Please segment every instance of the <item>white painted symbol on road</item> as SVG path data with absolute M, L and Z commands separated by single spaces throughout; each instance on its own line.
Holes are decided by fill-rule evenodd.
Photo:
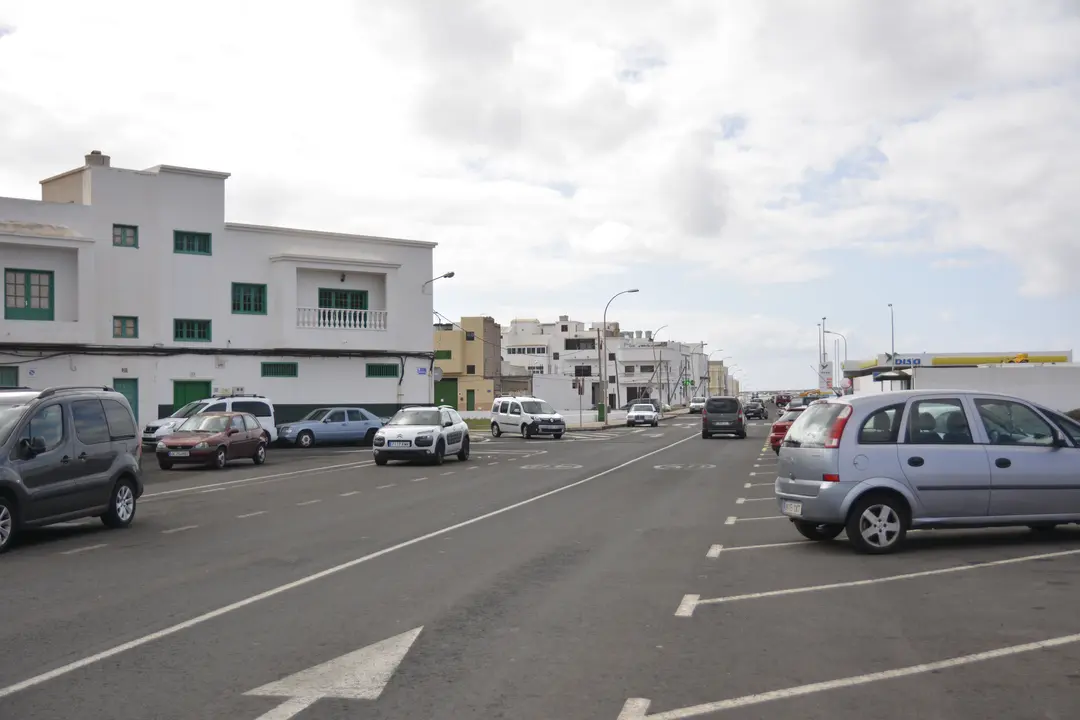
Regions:
M 528 470 L 571 470 L 580 469 L 584 466 L 577 464 L 557 464 L 553 465 L 543 464 L 536 464 L 534 465 L 524 465 L 519 469 Z
M 654 469 L 659 470 L 704 470 L 717 468 L 715 464 L 663 464 L 654 466 Z
M 359 699 L 373 700 L 379 697 L 423 628 L 419 627 L 260 687 L 244 694 L 251 696 L 288 698 L 284 703 L 260 716 L 257 720 L 289 720 L 322 698 Z

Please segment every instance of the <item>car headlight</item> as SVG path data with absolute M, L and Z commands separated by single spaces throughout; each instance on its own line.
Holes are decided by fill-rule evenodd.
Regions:
M 158 442 L 156 446 L 156 451 L 166 451 L 167 447 L 164 442 Z
M 205 441 L 197 443 L 194 447 L 196 449 L 207 449 L 209 446 Z
M 420 447 L 424 447 L 431 446 L 434 441 L 434 436 L 433 432 L 427 432 L 415 436 L 414 445 Z

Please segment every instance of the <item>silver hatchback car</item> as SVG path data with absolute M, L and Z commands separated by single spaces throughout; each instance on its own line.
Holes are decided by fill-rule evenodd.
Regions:
M 967 391 L 911 390 L 816 401 L 793 423 L 780 448 L 775 493 L 779 507 L 805 538 L 830 541 L 844 531 L 855 550 L 878 554 L 890 552 L 903 545 L 908 529 L 1019 526 L 1045 531 L 1065 523 L 1080 523 L 1080 424 L 1064 415 L 1016 397 Z

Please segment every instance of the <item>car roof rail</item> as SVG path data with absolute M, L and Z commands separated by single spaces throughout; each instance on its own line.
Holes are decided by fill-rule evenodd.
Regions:
M 85 390 L 91 390 L 109 392 L 116 392 L 114 388 L 102 385 L 84 386 L 76 386 L 61 386 L 49 387 L 45 389 L 39 394 L 38 398 L 46 398 L 64 392 L 75 392 Z
M 237 393 L 230 393 L 228 394 L 219 394 L 213 395 L 211 399 L 218 399 L 241 398 L 245 397 L 252 398 L 259 398 L 266 399 L 265 396 L 259 394 Z

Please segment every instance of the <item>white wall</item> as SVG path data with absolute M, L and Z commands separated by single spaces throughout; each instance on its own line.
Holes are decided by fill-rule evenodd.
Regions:
M 934 389 L 972 390 L 1013 395 L 1065 412 L 1080 408 L 1080 365 L 1007 365 L 970 368 L 948 368 L 920 367 L 912 370 L 913 377 L 912 388 L 917 390 Z
M 579 396 L 577 392 L 572 386 L 572 378 L 561 375 L 534 375 L 533 380 L 533 395 L 546 401 L 559 411 L 570 410 L 577 410 L 579 406 Z M 581 406 L 587 410 L 592 407 L 590 388 L 586 385 L 585 395 L 580 398 Z M 586 383 L 596 378 L 585 378 Z

